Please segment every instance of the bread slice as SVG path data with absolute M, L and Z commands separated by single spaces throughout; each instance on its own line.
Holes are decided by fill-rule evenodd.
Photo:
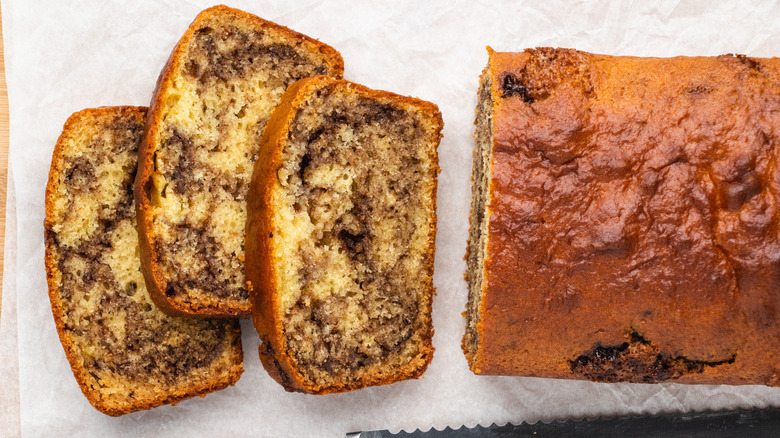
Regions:
M 432 357 L 431 301 L 434 291 L 432 282 L 436 228 L 437 148 L 443 123 L 437 107 L 432 103 L 366 88 L 350 82 L 321 76 L 298 81 L 286 92 L 268 124 L 250 186 L 247 229 L 247 278 L 252 288 L 253 320 L 262 340 L 259 356 L 267 371 L 288 390 L 324 394 L 383 384 L 421 376 Z
M 243 356 L 238 321 L 223 319 L 184 319 L 167 316 L 157 309 L 149 298 L 140 267 L 132 185 L 144 123 L 145 107 L 105 107 L 76 112 L 68 120 L 54 150 L 45 201 L 46 267 L 51 305 L 59 336 L 77 381 L 88 400 L 101 412 L 114 416 L 145 409 L 222 389 L 237 382 L 243 370 Z
M 172 315 L 227 316 L 249 316 L 250 306 L 244 276 L 244 233 L 246 217 L 246 196 L 262 133 L 269 116 L 287 86 L 298 79 L 316 74 L 342 75 L 344 65 L 340 54 L 330 47 L 305 36 L 241 11 L 217 5 L 200 13 L 176 46 L 160 77 L 152 102 L 140 156 L 136 190 L 143 271 L 153 300 L 165 312 Z

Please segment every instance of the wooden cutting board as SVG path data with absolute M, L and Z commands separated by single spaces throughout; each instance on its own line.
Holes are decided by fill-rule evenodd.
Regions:
M 9 110 L 7 94 L 7 87 L 5 78 L 4 57 L 2 38 L 2 15 L 0 10 L 0 285 L 2 285 L 3 274 L 5 232 L 6 200 L 8 165 L 9 131 Z M 0 309 L 2 305 L 2 293 L 0 293 Z

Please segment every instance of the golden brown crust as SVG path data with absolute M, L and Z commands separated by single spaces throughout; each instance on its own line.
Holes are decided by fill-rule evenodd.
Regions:
M 144 138 L 139 151 L 139 168 L 135 185 L 135 191 L 142 267 L 152 299 L 163 311 L 172 316 L 217 317 L 242 317 L 251 315 L 251 308 L 248 300 L 238 304 L 226 304 L 218 301 L 216 305 L 204 304 L 197 301 L 186 302 L 168 297 L 165 292 L 166 280 L 160 271 L 159 257 L 160 249 L 155 247 L 156 237 L 151 211 L 150 193 L 153 183 L 152 178 L 156 171 L 154 160 L 161 140 L 162 129 L 165 107 L 174 82 L 183 69 L 182 63 L 187 48 L 201 24 L 215 16 L 234 16 L 238 19 L 252 23 L 259 29 L 273 29 L 299 41 L 309 49 L 320 52 L 330 63 L 328 67 L 335 75 L 340 77 L 344 69 L 342 57 L 335 49 L 316 40 L 277 24 L 240 10 L 218 5 L 202 11 L 195 19 L 175 47 L 159 77 L 147 116 L 147 123 Z
M 612 57 L 562 49 L 538 49 L 517 53 L 492 53 L 485 74 L 492 79 L 493 154 L 489 189 L 491 202 L 485 206 L 485 217 L 490 218 L 478 320 L 475 326 L 479 341 L 473 355 L 463 346 L 474 373 L 617 381 L 779 385 L 780 381 L 780 343 L 777 244 L 780 202 L 775 167 L 780 126 L 780 61 L 741 56 L 657 58 Z
M 84 363 L 85 359 L 81 351 L 77 350 L 72 331 L 66 325 L 65 312 L 61 296 L 62 284 L 62 275 L 57 260 L 59 247 L 54 229 L 56 224 L 54 207 L 60 190 L 60 176 L 66 163 L 64 159 L 65 148 L 84 147 L 78 144 L 82 140 L 77 135 L 77 129 L 86 125 L 102 126 L 117 121 L 140 125 L 144 122 L 146 107 L 123 106 L 121 107 L 102 107 L 82 110 L 70 116 L 63 127 L 63 131 L 54 148 L 45 197 L 45 264 L 47 275 L 48 293 L 59 338 L 64 349 L 73 374 L 80 388 L 88 400 L 97 410 L 111 416 L 118 416 L 131 412 L 148 409 L 165 404 L 175 404 L 180 401 L 191 397 L 202 396 L 234 384 L 240 377 L 243 371 L 243 355 L 241 344 L 240 329 L 237 324 L 233 325 L 231 349 L 234 353 L 230 361 L 232 365 L 223 378 L 215 378 L 184 388 L 179 385 L 172 390 L 168 388 L 158 388 L 155 398 L 146 400 L 129 398 L 120 405 L 106 400 L 91 386 L 94 380 Z
M 311 93 L 326 86 L 349 87 L 374 98 L 392 101 L 403 107 L 434 115 L 436 145 L 441 137 L 443 122 L 437 107 L 432 103 L 383 91 L 371 90 L 361 85 L 344 80 L 336 80 L 322 75 L 299 80 L 288 88 L 270 119 L 263 136 L 260 155 L 255 164 L 248 200 L 247 243 L 247 262 L 246 271 L 253 311 L 252 318 L 262 342 L 259 348 L 260 359 L 268 373 L 288 390 L 319 394 L 337 393 L 375 385 L 383 385 L 421 376 L 432 358 L 433 350 L 431 343 L 433 325 L 428 321 L 428 332 L 423 334 L 425 347 L 421 355 L 423 363 L 414 363 L 404 369 L 391 370 L 384 376 L 373 376 L 360 382 L 337 386 L 322 386 L 305 379 L 289 355 L 284 332 L 284 323 L 276 310 L 280 307 L 280 298 L 277 294 L 279 283 L 274 267 L 283 265 L 287 262 L 276 255 L 280 252 L 272 246 L 280 240 L 268 238 L 277 232 L 272 207 L 275 201 L 273 197 L 278 189 L 277 169 L 281 166 L 281 154 L 286 142 L 290 137 L 291 124 L 299 108 Z M 434 207 L 431 220 L 432 225 L 424 259 L 424 270 L 429 273 L 423 288 L 428 299 L 421 304 L 425 309 L 419 313 L 430 316 L 433 296 L 435 292 L 432 281 L 435 249 L 436 219 Z M 433 150 L 433 164 L 427 177 L 433 182 L 432 202 L 435 207 L 437 175 L 439 171 L 437 153 Z

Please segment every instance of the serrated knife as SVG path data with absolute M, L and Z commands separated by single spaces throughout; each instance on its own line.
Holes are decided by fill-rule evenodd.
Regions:
M 518 425 L 509 424 L 500 426 L 465 428 L 437 430 L 391 433 L 387 430 L 358 432 L 347 434 L 347 438 L 493 438 L 544 437 L 669 437 L 713 438 L 730 437 L 780 437 L 780 409 L 776 408 L 763 409 L 692 413 L 683 413 L 603 418 L 588 420 L 580 420 L 554 421 L 546 423 L 540 421 L 534 424 L 522 423 Z

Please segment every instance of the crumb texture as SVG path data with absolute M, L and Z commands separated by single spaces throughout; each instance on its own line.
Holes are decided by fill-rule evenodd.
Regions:
M 473 364 L 484 373 L 612 380 L 650 381 L 670 379 L 696 383 L 772 383 L 780 362 L 780 296 L 776 286 L 780 273 L 778 140 L 780 136 L 780 66 L 777 60 L 731 56 L 663 59 L 601 56 L 567 50 L 540 49 L 517 53 L 492 53 L 486 74 L 493 80 L 488 115 L 480 108 L 477 125 L 478 146 L 469 255 L 470 304 L 464 348 L 478 356 Z M 487 228 L 474 226 L 489 217 Z M 487 195 L 482 184 L 489 171 Z M 489 99 L 483 93 L 479 108 Z
M 162 403 L 168 397 L 185 395 L 189 384 L 204 387 L 227 384 L 235 363 L 238 329 L 233 321 L 195 320 L 168 317 L 159 311 L 149 298 L 140 266 L 132 187 L 135 174 L 138 147 L 143 131 L 144 109 L 125 109 L 121 108 L 82 113 L 67 126 L 53 164 L 47 196 L 46 236 L 51 297 L 62 340 L 74 369 L 81 373 L 82 387 L 102 408 L 114 412 L 125 412 Z
M 342 82 L 316 88 L 294 113 L 277 176 L 280 185 L 277 205 L 279 228 L 273 236 L 290 266 L 280 267 L 281 284 L 280 297 L 287 351 L 308 384 L 326 387 L 354 387 L 420 372 L 430 359 L 432 279 L 435 230 L 436 152 L 441 127 L 438 112 L 372 95 L 369 90 L 356 90 Z
M 467 264 L 468 300 L 466 316 L 466 330 L 463 342 L 463 349 L 470 363 L 474 361 L 477 346 L 479 342 L 479 331 L 477 327 L 479 321 L 482 289 L 484 284 L 484 273 L 483 269 L 488 235 L 490 167 L 493 147 L 492 142 L 492 111 L 493 101 L 491 92 L 492 86 L 492 77 L 484 72 L 481 78 L 478 99 L 476 126 L 476 137 L 477 147 L 474 152 L 474 160 L 472 176 L 472 199 L 470 219 L 470 231 L 468 243 Z
M 189 38 L 182 39 L 181 53 L 174 53 L 172 79 L 158 98 L 159 114 L 158 143 L 154 145 L 154 174 L 148 187 L 154 239 L 152 246 L 157 252 L 157 267 L 162 279 L 161 289 L 168 298 L 192 309 L 207 308 L 245 313 L 249 311 L 248 294 L 244 282 L 244 230 L 246 219 L 246 200 L 253 164 L 257 157 L 261 136 L 271 112 L 288 85 L 298 79 L 316 74 L 340 74 L 337 59 L 318 49 L 322 47 L 286 30 L 267 24 L 260 25 L 254 18 L 218 7 L 194 23 Z

